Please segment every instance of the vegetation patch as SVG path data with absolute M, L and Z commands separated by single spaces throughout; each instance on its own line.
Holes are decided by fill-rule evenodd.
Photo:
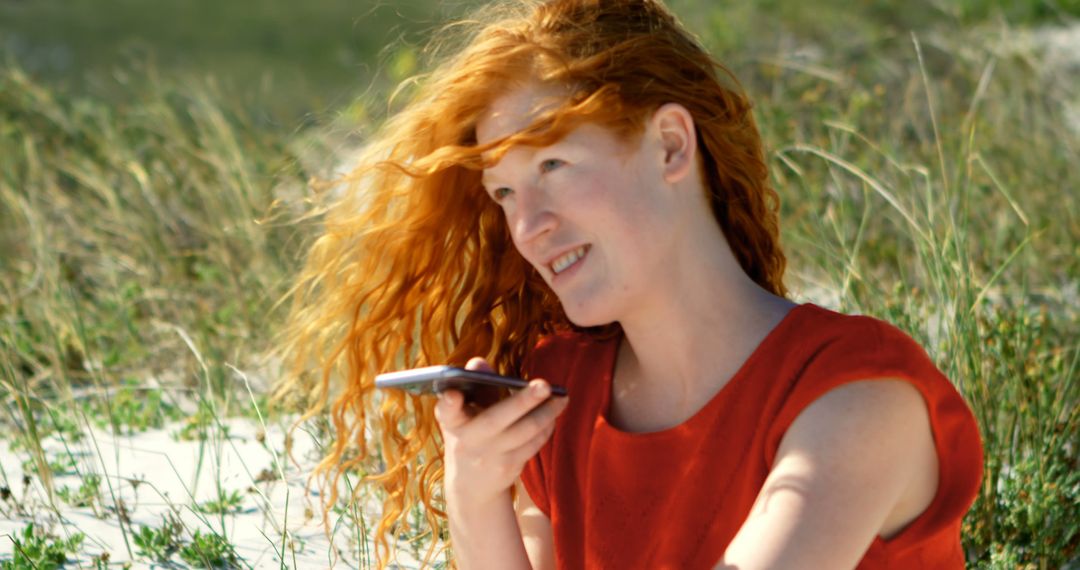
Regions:
M 32 523 L 26 525 L 18 537 L 12 537 L 14 546 L 13 555 L 10 560 L 0 560 L 0 570 L 51 570 L 59 568 L 69 561 L 69 556 L 77 552 L 86 536 L 78 532 L 66 538 L 61 538 L 44 533 Z

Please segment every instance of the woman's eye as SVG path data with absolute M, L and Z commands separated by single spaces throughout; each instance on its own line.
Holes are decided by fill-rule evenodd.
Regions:
M 548 172 L 560 166 L 564 162 L 558 159 L 545 159 L 541 164 L 539 169 L 543 172 Z
M 505 187 L 501 187 L 495 189 L 492 194 L 496 201 L 500 201 L 507 195 L 511 192 L 511 189 Z

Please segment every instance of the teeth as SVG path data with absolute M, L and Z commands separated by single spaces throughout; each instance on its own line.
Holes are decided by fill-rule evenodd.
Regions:
M 560 273 L 578 260 L 583 257 L 587 249 L 587 246 L 582 246 L 572 251 L 557 259 L 551 263 L 551 267 L 554 273 L 556 274 Z

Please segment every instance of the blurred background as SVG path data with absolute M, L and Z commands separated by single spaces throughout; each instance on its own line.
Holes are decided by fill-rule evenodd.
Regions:
M 0 0 L 0 54 L 37 78 L 76 92 L 110 93 L 136 69 L 152 68 L 156 73 L 196 80 L 213 77 L 230 96 L 243 99 L 282 121 L 345 107 L 356 97 L 414 72 L 416 61 L 408 52 L 421 47 L 431 30 L 483 3 L 472 0 L 313 0 L 301 3 L 284 0 L 237 1 L 183 0 Z M 818 49 L 873 49 L 894 37 L 905 43 L 910 30 L 932 30 L 937 33 L 989 26 L 1015 30 L 1068 23 L 1080 10 L 1080 0 L 914 0 L 907 2 L 884 0 L 824 0 L 810 3 L 780 0 L 740 2 L 721 0 L 672 0 L 669 5 L 713 48 L 737 65 L 763 53 L 776 54 L 808 42 Z
M 8 59 L 18 62 L 28 73 L 75 91 L 110 90 L 110 79 L 130 74 L 132 66 L 155 68 L 155 72 L 195 80 L 213 77 L 230 95 L 261 107 L 279 120 L 292 120 L 311 113 L 344 106 L 371 87 L 381 73 L 405 73 L 408 62 L 399 62 L 393 70 L 380 69 L 396 49 L 423 41 L 425 31 L 466 9 L 461 3 L 322 0 L 302 3 L 280 0 L 254 2 L 105 0 L 45 1 L 6 0 L 0 4 L 0 46 Z
M 274 0 L 0 0 L 0 400 L 0 430 L 27 459 L 26 472 L 43 479 L 78 466 L 56 464 L 41 443 L 89 417 L 105 418 L 110 429 L 147 430 L 180 420 L 203 430 L 214 416 L 252 415 L 247 395 L 236 396 L 239 370 L 254 382 L 256 407 L 281 370 L 270 349 L 289 304 L 281 302 L 319 227 L 319 215 L 302 218 L 319 196 L 312 181 L 332 178 L 395 107 L 386 100 L 396 86 L 424 70 L 430 33 L 480 4 L 462 1 Z M 891 320 L 921 342 L 973 406 L 986 442 L 986 477 L 980 498 L 965 521 L 964 540 L 971 568 L 1076 568 L 1080 533 L 1080 466 L 1078 460 L 1080 349 L 1080 0 L 670 0 L 669 6 L 712 52 L 733 70 L 754 100 L 774 184 L 780 193 L 789 285 L 796 299 Z M 150 389 L 177 404 L 121 415 L 108 398 L 126 394 L 134 407 Z

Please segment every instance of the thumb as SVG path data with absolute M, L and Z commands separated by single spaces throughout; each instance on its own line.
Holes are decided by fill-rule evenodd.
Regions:
M 468 362 L 465 367 L 468 370 L 474 370 L 488 372 L 494 372 L 493 368 L 488 363 L 483 357 L 473 357 Z
M 469 417 L 464 408 L 464 396 L 459 390 L 447 390 L 442 392 L 438 396 L 438 400 L 434 410 L 435 417 L 437 421 L 442 429 L 455 429 L 463 425 L 468 421 Z

